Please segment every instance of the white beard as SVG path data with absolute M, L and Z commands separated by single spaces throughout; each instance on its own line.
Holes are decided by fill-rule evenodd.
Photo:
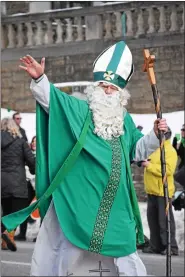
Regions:
M 95 127 L 94 132 L 96 135 L 101 137 L 106 140 L 110 140 L 114 137 L 118 137 L 124 134 L 123 128 L 124 122 L 124 117 L 126 113 L 126 109 L 124 107 L 127 103 L 127 101 L 130 97 L 129 93 L 125 90 L 119 91 L 115 91 L 112 95 L 107 95 L 102 88 L 97 86 L 98 87 L 90 87 L 86 90 L 89 106 L 92 111 L 93 115 L 93 119 Z

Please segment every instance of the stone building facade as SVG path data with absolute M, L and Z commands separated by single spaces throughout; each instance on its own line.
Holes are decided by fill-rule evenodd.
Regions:
M 10 15 L 20 13 L 25 13 L 29 12 L 29 1 L 8 1 L 4 2 L 5 4 L 6 10 L 5 8 L 6 14 L 6 15 Z
M 40 62 L 42 56 L 46 56 L 46 73 L 52 83 L 83 81 L 93 81 L 92 66 L 94 61 L 98 54 L 106 47 L 113 43 L 110 41 L 98 46 L 100 41 L 96 40 L 92 42 L 90 41 L 81 47 L 79 52 L 79 44 L 74 44 L 69 47 L 68 45 L 55 48 L 31 49 L 7 49 L 7 56 L 2 51 L 2 66 L 1 73 L 2 79 L 1 83 L 2 87 L 2 107 L 9 107 L 25 111 L 34 111 L 35 107 L 35 103 L 30 94 L 29 85 L 30 81 L 28 76 L 22 71 L 18 67 L 20 63 L 19 58 L 23 55 L 30 54 Z M 156 54 L 157 59 L 155 67 L 158 89 L 161 95 L 161 100 L 163 111 L 168 112 L 184 110 L 184 45 L 180 43 L 181 37 L 174 36 L 172 45 L 160 45 L 164 42 L 157 42 L 157 37 L 155 41 L 156 47 L 153 42 L 150 48 L 151 52 Z M 128 40 L 128 44 L 132 50 L 135 69 L 135 72 L 128 86 L 131 96 L 129 103 L 128 110 L 132 113 L 154 113 L 154 107 L 152 93 L 148 79 L 147 74 L 142 72 L 143 56 L 143 47 L 145 43 L 141 39 L 137 39 L 137 44 Z M 176 44 L 179 39 L 179 45 Z
M 93 1 L 6 1 L 2 1 L 1 5 L 3 8 L 2 13 L 7 15 L 11 15 L 21 13 L 28 13 L 28 12 L 32 13 L 43 12 L 47 10 L 51 10 L 62 9 L 78 7 L 89 7 L 96 6 L 109 2 L 107 1 L 99 2 Z

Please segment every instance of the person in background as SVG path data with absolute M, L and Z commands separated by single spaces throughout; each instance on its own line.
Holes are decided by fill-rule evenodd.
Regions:
M 36 136 L 34 136 L 31 141 L 30 145 L 32 152 L 35 156 L 36 158 Z
M 21 119 L 20 113 L 17 112 L 13 114 L 13 117 L 12 117 L 16 124 L 19 128 L 21 134 L 24 139 L 28 142 L 28 141 L 25 130 L 20 126 L 22 118 Z
M 144 168 L 144 182 L 145 190 L 148 196 L 147 201 L 147 217 L 150 233 L 150 239 L 149 246 L 141 250 L 145 253 L 158 253 L 165 254 L 167 246 L 166 225 L 166 221 L 165 206 L 163 186 L 162 179 L 161 169 L 160 152 L 160 148 L 159 148 L 149 156 L 149 160 L 141 163 Z M 175 191 L 174 180 L 173 176 L 176 168 L 177 162 L 177 155 L 175 150 L 171 144 L 170 137 L 171 139 L 171 130 L 169 129 L 165 136 L 166 140 L 164 143 L 165 150 L 166 164 L 167 178 L 169 194 L 170 201 L 170 205 L 169 209 L 171 222 L 171 255 L 178 255 L 178 248 L 177 243 L 175 237 L 175 223 L 172 208 L 172 203 L 171 199 Z
M 35 175 L 30 174 L 30 172 L 28 166 L 26 166 L 26 175 L 28 190 L 28 205 L 30 205 L 35 196 Z M 15 240 L 20 241 L 26 241 L 26 235 L 27 227 L 27 223 L 33 223 L 36 221 L 29 216 L 27 220 L 20 225 L 20 233 L 14 237 Z M 31 141 L 30 146 L 32 152 L 35 157 L 36 157 L 36 136 L 34 136 Z
M 30 174 L 29 170 L 28 169 L 27 167 L 26 176 L 27 174 L 28 186 L 28 195 L 29 203 L 30 205 L 33 200 L 36 194 L 35 193 L 35 174 L 34 176 Z M 36 159 L 36 136 L 34 136 L 31 141 L 30 146 L 31 150 L 35 157 Z M 28 221 L 29 223 L 33 223 L 36 221 L 30 216 L 29 215 Z
M 182 125 L 181 134 L 181 140 L 179 145 L 177 137 L 174 137 L 173 142 L 173 147 L 175 148 L 180 159 L 180 162 L 178 166 L 178 169 L 175 175 L 174 176 L 175 181 L 180 184 L 183 188 L 183 190 L 178 197 L 174 199 L 173 204 L 175 209 L 178 210 L 178 209 L 185 208 L 185 203 L 184 199 L 185 191 L 185 124 Z M 176 194 L 175 197 L 177 196 Z
M 4 118 L 1 122 L 1 203 L 4 216 L 20 210 L 28 206 L 28 189 L 26 180 L 25 163 L 29 168 L 31 174 L 35 174 L 35 158 L 29 146 L 25 140 L 22 136 L 18 127 L 13 119 L 8 118 Z M 14 239 L 15 230 L 9 233 L 5 231 L 5 227 L 2 224 L 1 228 L 2 236 L 2 246 L 1 244 L 2 250 L 9 249 L 16 252 L 17 248 Z M 23 227 L 26 228 L 26 222 Z
M 32 151 L 32 152 L 35 156 L 36 158 L 36 137 L 35 135 L 32 139 L 30 146 Z M 30 198 L 31 202 L 35 196 L 36 196 L 35 191 L 35 175 L 34 178 L 31 179 L 31 183 L 33 188 L 34 188 L 34 196 L 31 201 L 31 199 Z M 28 218 L 28 222 L 31 223 L 35 222 L 37 220 L 33 219 L 31 216 Z M 35 237 L 34 239 L 33 237 L 33 242 L 36 242 L 37 237 Z M 40 221 L 40 225 L 41 227 L 41 223 Z
M 180 170 L 184 165 L 185 167 L 185 124 L 183 124 L 181 131 L 181 139 L 180 144 L 178 144 L 177 137 L 174 137 L 173 142 L 173 146 L 177 152 L 178 157 L 179 155 L 180 161 L 180 162 L 178 166 L 178 170 Z
M 139 132 L 142 132 L 143 128 L 140 124 L 139 126 L 138 124 L 137 129 L 141 131 Z

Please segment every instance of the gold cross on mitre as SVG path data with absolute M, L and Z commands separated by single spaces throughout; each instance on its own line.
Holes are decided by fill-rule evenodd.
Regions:
M 111 71 L 106 71 L 103 76 L 104 76 L 105 80 L 113 80 L 114 78 L 114 73 Z

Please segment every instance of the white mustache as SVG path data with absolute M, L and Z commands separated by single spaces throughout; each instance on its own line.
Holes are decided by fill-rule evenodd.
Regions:
M 101 87 L 97 87 L 89 89 L 86 91 L 88 100 L 89 106 L 93 113 L 93 119 L 95 127 L 94 132 L 96 135 L 101 137 L 104 139 L 109 140 L 113 138 L 114 137 L 118 137 L 123 134 L 123 124 L 124 120 L 123 119 L 126 112 L 126 110 L 121 103 L 121 96 L 120 91 L 116 91 L 111 94 L 107 95 Z

